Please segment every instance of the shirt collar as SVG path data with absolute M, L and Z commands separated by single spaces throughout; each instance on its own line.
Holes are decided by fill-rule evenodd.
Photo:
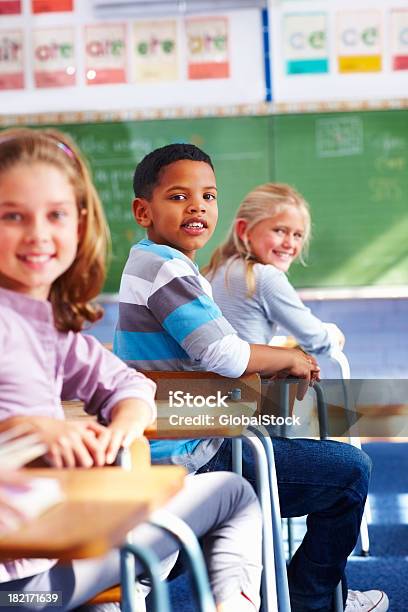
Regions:
M 185 255 L 180 251 L 179 250 L 169 246 L 170 245 L 162 245 L 174 251 L 189 264 L 193 266 L 198 272 L 199 270 L 199 266 L 192 260 Z M 149 246 L 154 244 L 158 244 L 147 238 L 145 238 L 136 243 L 145 246 Z
M 53 321 L 53 312 L 51 303 L 47 300 L 39 300 L 31 297 L 24 294 L 9 290 L 0 287 L 0 304 L 9 308 L 15 312 L 29 318 L 47 322 Z

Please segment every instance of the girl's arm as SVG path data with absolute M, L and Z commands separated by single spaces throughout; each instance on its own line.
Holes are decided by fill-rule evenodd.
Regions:
M 62 399 L 79 398 L 85 402 L 85 408 L 88 413 L 98 415 L 99 420 L 109 424 L 102 435 L 97 434 L 96 446 L 89 449 L 97 465 L 113 462 L 120 447 L 129 446 L 134 439 L 143 435 L 143 431 L 156 417 L 156 408 L 154 400 L 156 385 L 148 378 L 125 365 L 121 360 L 101 345 L 99 341 L 92 337 L 79 334 L 68 334 L 69 348 L 65 357 L 64 370 L 64 382 L 62 392 Z
M 143 410 L 140 417 L 143 425 L 153 422 L 156 417 L 156 409 L 154 398 L 156 387 L 155 383 L 142 374 L 127 366 L 116 356 L 104 347 L 94 337 L 71 333 L 67 339 L 70 344 L 64 360 L 64 380 L 61 395 L 62 399 L 81 399 L 85 404 L 85 410 L 90 414 L 98 415 L 99 420 L 110 424 L 112 418 L 113 408 L 123 400 L 141 400 L 136 405 L 136 411 Z M 150 411 L 146 422 L 146 404 Z
M 278 324 L 283 327 L 292 335 L 305 350 L 317 353 L 329 352 L 334 347 L 344 346 L 344 337 L 340 330 L 335 326 L 337 332 L 331 332 L 322 321 L 311 312 L 303 303 L 295 290 L 284 273 L 269 265 L 257 266 L 259 273 L 259 286 L 257 294 L 268 321 Z

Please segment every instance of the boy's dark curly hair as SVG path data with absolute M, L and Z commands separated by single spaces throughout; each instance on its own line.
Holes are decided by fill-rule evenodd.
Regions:
M 204 162 L 210 165 L 214 171 L 214 168 L 210 157 L 195 145 L 183 143 L 177 143 L 164 146 L 151 152 L 143 158 L 136 168 L 133 179 L 133 186 L 135 197 L 140 197 L 149 200 L 155 187 L 159 182 L 160 178 L 160 173 L 164 167 L 172 163 L 182 160 L 187 160 Z

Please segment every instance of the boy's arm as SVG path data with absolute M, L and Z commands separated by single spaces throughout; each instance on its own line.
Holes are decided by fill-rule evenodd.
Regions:
M 250 344 L 250 358 L 245 373 L 247 374 L 258 373 L 264 377 L 269 377 L 284 378 L 291 376 L 305 380 L 305 384 L 298 387 L 297 397 L 300 401 L 304 396 L 307 390 L 308 385 L 319 380 L 320 369 L 314 357 L 297 349 L 291 349 L 279 347 L 271 347 L 266 345 Z
M 250 345 L 238 337 L 234 329 L 224 317 L 212 297 L 205 292 L 197 276 L 192 273 L 190 268 L 184 269 L 185 264 L 179 260 L 166 262 L 162 267 L 154 282 L 147 304 L 153 314 L 170 336 L 184 349 L 187 354 L 200 368 L 216 372 L 222 375 L 234 377 L 239 376 L 244 372 L 249 373 L 259 372 L 263 376 L 286 377 L 290 375 L 304 379 L 307 387 L 310 381 L 318 378 L 319 369 L 314 358 L 294 349 L 281 349 L 260 345 Z

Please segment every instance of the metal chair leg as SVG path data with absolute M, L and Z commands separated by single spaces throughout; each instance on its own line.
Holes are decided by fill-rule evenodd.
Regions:
M 269 482 L 269 473 L 267 456 L 261 441 L 250 430 L 245 430 L 243 434 L 251 446 L 254 454 L 257 486 L 263 521 L 263 561 L 264 569 L 262 577 L 262 598 L 263 604 L 268 612 L 274 612 L 279 609 L 277 599 L 277 590 L 275 576 L 274 542 L 273 533 L 273 527 L 271 501 L 271 494 Z
M 202 552 L 195 534 L 187 524 L 179 518 L 164 510 L 158 510 L 153 512 L 149 519 L 150 523 L 166 531 L 175 538 L 185 554 L 187 562 L 192 574 L 193 584 L 201 610 L 203 612 L 215 612 L 215 603 L 210 589 L 207 572 Z
M 342 582 L 340 581 L 335 590 L 334 603 L 335 612 L 344 612 L 343 595 L 342 586 Z
M 232 468 L 233 472 L 241 476 L 242 476 L 242 438 L 232 438 Z
M 134 605 L 135 586 L 134 571 L 134 556 L 139 559 L 149 576 L 152 586 L 152 603 L 154 612 L 170 612 L 170 604 L 167 585 L 160 577 L 160 562 L 157 556 L 150 550 L 133 543 L 126 543 L 121 549 L 120 553 L 121 565 L 121 587 L 122 597 L 121 608 L 122 612 L 137 612 Z
M 320 384 L 314 383 L 314 389 L 316 394 L 319 424 L 320 439 L 323 440 L 327 439 L 328 435 L 327 408 L 323 390 Z M 344 608 L 343 599 L 342 586 L 342 582 L 340 581 L 335 590 L 334 603 L 335 612 L 343 612 Z
M 335 350 L 330 354 L 330 358 L 337 363 L 340 369 L 345 403 L 345 412 L 350 426 L 349 443 L 357 448 L 361 449 L 361 443 L 359 435 L 352 435 L 353 425 L 350 424 L 350 414 L 354 409 L 354 402 L 351 395 L 348 381 L 351 379 L 351 372 L 348 360 L 345 354 L 339 350 Z M 369 550 L 370 546 L 369 542 L 368 523 L 371 517 L 371 512 L 368 498 L 367 497 L 360 529 L 361 555 L 365 557 L 369 556 L 370 552 Z
M 294 541 L 293 526 L 293 522 L 290 516 L 286 520 L 287 533 L 288 553 L 288 558 L 289 562 L 292 558 L 294 553 Z
M 316 394 L 319 425 L 319 432 L 321 441 L 328 438 L 328 430 L 327 407 L 325 400 L 323 389 L 319 383 L 314 383 L 313 388 Z M 344 608 L 343 604 L 342 585 L 341 580 L 336 588 L 334 598 L 335 612 L 343 612 Z M 287 384 L 294 382 L 287 378 Z M 285 383 L 284 387 L 287 387 Z
M 273 445 L 269 433 L 265 427 L 259 425 L 258 427 L 248 427 L 260 440 L 264 448 L 267 457 L 272 519 L 273 546 L 275 563 L 276 586 L 279 608 L 279 612 L 290 612 L 291 609 L 287 573 L 283 542 L 280 507 Z

